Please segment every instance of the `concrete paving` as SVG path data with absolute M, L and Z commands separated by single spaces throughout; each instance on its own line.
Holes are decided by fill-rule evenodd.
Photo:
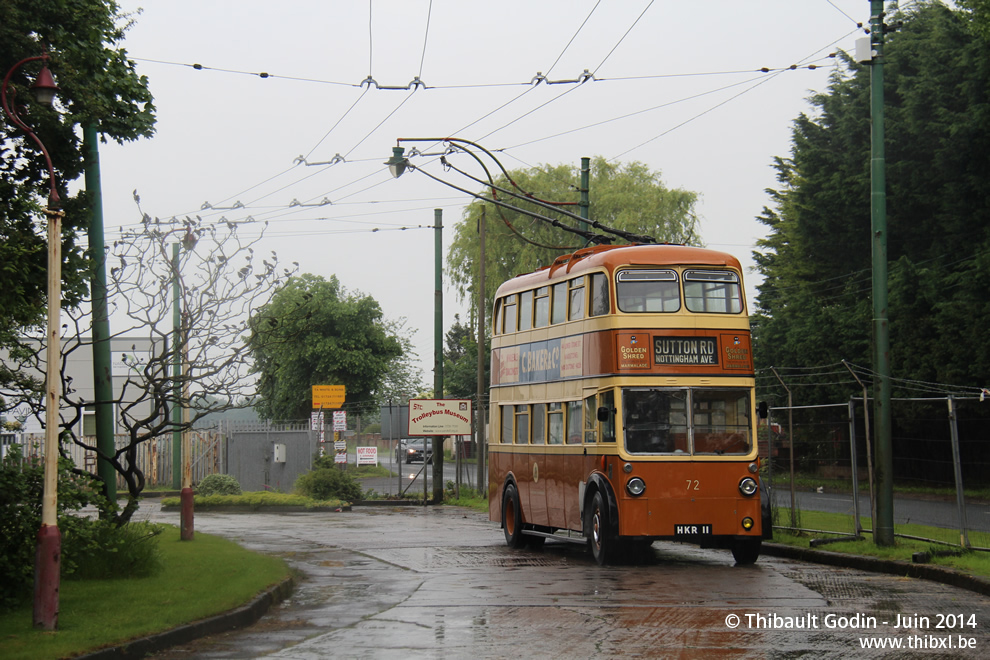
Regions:
M 864 656 L 863 640 L 899 640 L 903 648 L 889 658 L 919 653 L 925 658 L 986 657 L 990 644 L 990 599 L 981 594 L 932 582 L 843 567 L 820 566 L 786 558 L 762 557 L 755 566 L 734 567 L 730 553 L 656 542 L 647 558 L 633 565 L 600 568 L 578 545 L 548 542 L 542 551 L 512 551 L 505 546 L 500 529 L 484 515 L 453 507 L 418 507 L 363 508 L 341 513 L 256 514 L 198 513 L 196 530 L 228 537 L 251 549 L 283 556 L 302 576 L 295 593 L 253 626 L 176 647 L 152 656 L 164 660 L 192 658 L 388 658 L 645 657 L 840 658 Z M 855 616 L 872 617 L 873 627 L 826 627 L 826 616 L 851 622 Z M 141 517 L 175 524 L 178 515 L 144 504 Z M 935 627 L 950 613 L 967 618 L 952 629 Z M 805 624 L 799 627 L 759 626 L 775 617 Z M 917 649 L 910 644 L 949 644 L 953 647 Z M 912 626 L 895 627 L 898 621 L 908 621 Z

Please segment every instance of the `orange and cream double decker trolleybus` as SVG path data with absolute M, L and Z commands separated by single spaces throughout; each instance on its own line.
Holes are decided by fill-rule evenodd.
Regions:
M 713 250 L 675 245 L 592 246 L 558 258 L 552 265 L 503 283 L 496 295 L 493 319 L 489 453 L 489 519 L 500 522 L 509 546 L 538 545 L 549 537 L 587 542 L 599 564 L 617 558 L 622 551 L 665 539 L 731 549 L 737 563 L 753 563 L 759 555 L 764 529 L 769 532 L 768 509 L 761 506 L 756 437 L 757 418 L 749 327 L 740 264 L 734 256 Z

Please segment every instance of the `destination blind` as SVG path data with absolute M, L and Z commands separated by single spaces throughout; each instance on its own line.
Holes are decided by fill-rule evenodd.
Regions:
M 718 365 L 718 356 L 717 339 L 709 337 L 683 337 L 659 336 L 654 338 L 654 363 L 658 365 Z

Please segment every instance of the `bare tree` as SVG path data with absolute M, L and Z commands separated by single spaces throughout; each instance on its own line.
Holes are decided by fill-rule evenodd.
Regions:
M 299 266 L 281 267 L 274 252 L 262 255 L 255 249 L 263 239 L 265 223 L 205 223 L 200 217 L 163 221 L 143 214 L 140 230 L 126 234 L 106 251 L 109 269 L 108 295 L 113 337 L 146 337 L 150 350 L 134 346 L 134 354 L 127 357 L 127 375 L 114 377 L 116 418 L 125 431 L 127 440 L 118 443 L 112 456 L 99 451 L 94 439 L 78 432 L 86 406 L 94 404 L 73 388 L 65 366 L 92 344 L 92 317 L 87 311 L 66 310 L 72 326 L 66 329 L 63 350 L 62 442 L 72 442 L 108 461 L 127 484 L 128 503 L 115 517 L 121 525 L 131 517 L 147 480 L 137 460 L 137 449 L 143 442 L 191 429 L 203 416 L 249 405 L 256 389 L 249 354 L 245 347 L 249 319 L 255 309 L 267 303 L 273 293 Z M 37 349 L 32 360 L 40 372 L 43 352 Z M 41 400 L 25 392 L 25 400 L 32 399 L 36 410 L 42 408 Z M 8 407 L 19 403 L 8 395 Z

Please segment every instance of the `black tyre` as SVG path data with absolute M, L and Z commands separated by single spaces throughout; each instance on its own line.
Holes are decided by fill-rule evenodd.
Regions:
M 759 537 L 754 539 L 747 539 L 735 541 L 732 546 L 732 553 L 737 565 L 749 565 L 756 562 L 761 552 L 762 541 Z
M 610 523 L 607 505 L 601 493 L 597 492 L 594 496 L 589 514 L 589 546 L 597 564 L 604 566 L 612 560 L 616 549 L 617 540 L 612 537 L 609 528 Z
M 525 546 L 526 542 L 522 530 L 522 521 L 521 508 L 518 493 L 513 484 L 507 483 L 504 488 L 502 503 L 502 525 L 507 545 L 511 548 L 519 549 Z

